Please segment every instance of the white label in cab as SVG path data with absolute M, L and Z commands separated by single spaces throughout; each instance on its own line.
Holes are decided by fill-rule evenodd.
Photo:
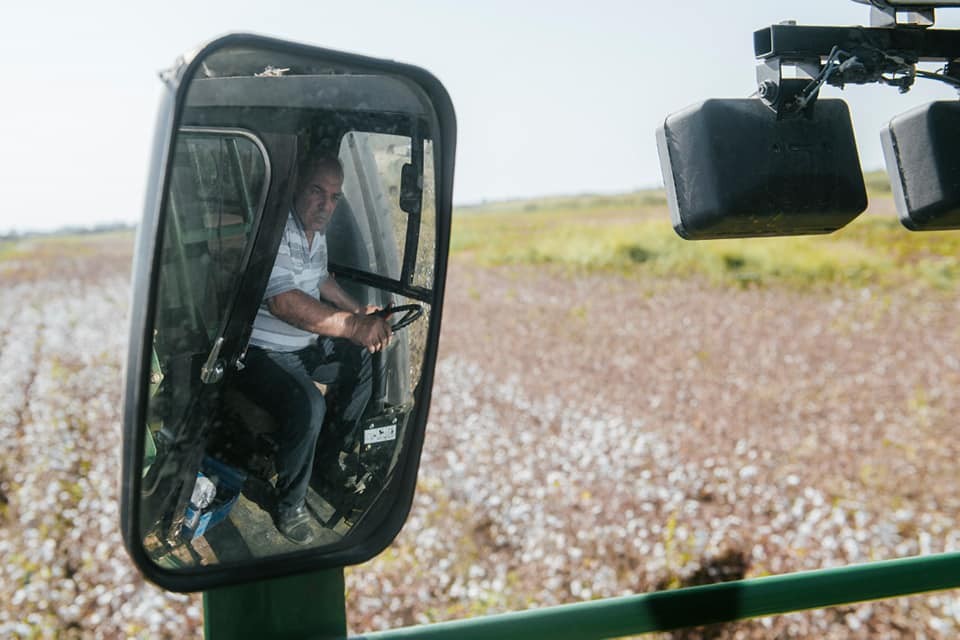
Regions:
M 385 426 L 372 428 L 364 430 L 364 445 L 394 440 L 396 437 L 396 432 L 397 426 L 395 423 Z

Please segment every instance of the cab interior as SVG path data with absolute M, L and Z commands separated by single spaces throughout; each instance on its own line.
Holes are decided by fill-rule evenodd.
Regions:
M 269 555 L 291 544 L 274 528 L 271 517 L 277 423 L 270 415 L 231 384 L 243 355 L 291 203 L 296 159 L 301 153 L 336 152 L 345 169 L 344 193 L 328 229 L 329 267 L 340 285 L 360 302 L 383 307 L 417 303 L 424 315 L 396 334 L 388 349 L 374 358 L 374 395 L 366 411 L 365 428 L 393 430 L 394 439 L 366 444 L 357 435 L 344 439 L 323 428 L 307 503 L 314 515 L 317 544 L 336 546 L 366 519 L 376 520 L 376 502 L 397 469 L 408 438 L 406 425 L 414 408 L 430 317 L 435 235 L 431 206 L 402 208 L 401 195 L 409 197 L 412 170 L 421 184 L 432 169 L 426 123 L 407 114 L 204 106 L 185 110 L 170 170 L 154 331 L 154 351 L 141 524 L 148 553 L 162 566 L 181 567 Z M 197 474 L 217 463 L 243 474 L 229 514 L 198 536 L 187 526 L 189 502 Z

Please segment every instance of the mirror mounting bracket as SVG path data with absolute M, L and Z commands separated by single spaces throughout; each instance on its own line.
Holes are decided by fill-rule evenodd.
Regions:
M 758 88 L 757 93 L 761 100 L 776 113 L 778 119 L 793 115 L 801 115 L 810 118 L 819 92 L 819 87 L 810 91 L 820 72 L 820 58 L 809 58 L 789 60 L 773 56 L 758 63 L 756 71 Z M 794 69 L 796 77 L 784 77 L 784 67 Z
M 932 73 L 916 69 L 917 62 L 943 62 L 949 64 L 960 58 L 960 30 L 927 28 L 929 24 L 923 20 L 882 26 L 801 26 L 790 21 L 774 25 L 754 32 L 754 51 L 759 63 L 757 70 L 758 95 L 779 119 L 802 112 L 808 117 L 821 85 L 828 84 L 842 88 L 846 84 L 880 83 L 897 87 L 902 92 L 909 91 L 917 77 L 939 80 L 960 88 L 960 83 L 948 73 Z M 791 67 L 796 71 L 792 76 L 783 72 Z

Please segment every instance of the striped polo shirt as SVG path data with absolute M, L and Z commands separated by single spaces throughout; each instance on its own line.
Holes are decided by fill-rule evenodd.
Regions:
M 317 335 L 298 328 L 274 316 L 269 310 L 267 301 L 274 296 L 292 290 L 299 290 L 314 298 L 319 300 L 319 286 L 328 278 L 326 234 L 315 233 L 312 245 L 308 248 L 307 236 L 298 217 L 291 211 L 288 216 L 283 235 L 262 302 L 253 325 L 250 341 L 251 345 L 274 351 L 296 351 L 313 343 Z

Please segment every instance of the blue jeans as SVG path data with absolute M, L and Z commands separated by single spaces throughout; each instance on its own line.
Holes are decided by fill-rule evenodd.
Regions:
M 354 430 L 362 418 L 372 393 L 372 366 L 368 350 L 343 339 L 319 337 L 316 344 L 293 352 L 272 351 L 252 346 L 247 351 L 244 368 L 239 379 L 240 389 L 252 400 L 271 414 L 278 424 L 276 465 L 277 469 L 277 512 L 281 514 L 303 505 L 310 480 L 319 437 L 327 411 L 328 400 L 315 386 L 315 382 L 328 385 L 328 396 L 333 400 L 336 413 L 331 415 L 330 423 L 336 433 L 347 434 Z

